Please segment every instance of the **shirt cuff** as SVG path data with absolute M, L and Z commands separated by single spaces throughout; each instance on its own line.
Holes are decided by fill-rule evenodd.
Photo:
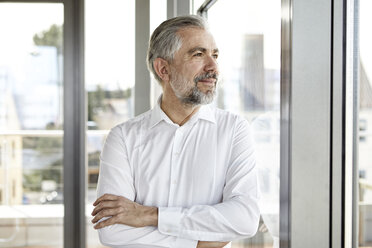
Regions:
M 193 240 L 187 239 L 177 238 L 171 247 L 172 248 L 196 248 L 198 243 L 198 241 L 197 240 Z
M 180 223 L 182 215 L 182 208 L 172 207 L 173 208 L 165 207 L 159 207 L 158 210 L 158 230 L 162 233 L 164 234 L 178 237 L 180 227 Z

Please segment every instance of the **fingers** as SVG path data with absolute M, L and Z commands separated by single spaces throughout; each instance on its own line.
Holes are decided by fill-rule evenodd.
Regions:
M 198 241 L 197 248 L 222 248 L 230 242 L 226 242 L 210 241 Z
M 105 194 L 103 195 L 96 200 L 93 204 L 93 206 L 99 205 L 98 204 L 102 201 L 112 201 L 117 200 L 122 196 L 118 196 L 110 194 Z
M 118 214 L 119 210 L 117 209 L 106 209 L 101 211 L 93 218 L 92 223 L 96 223 L 100 220 L 105 217 L 109 217 L 114 216 L 117 214 Z
M 124 197 L 110 194 L 105 194 L 97 199 L 93 204 L 95 207 L 92 212 L 93 217 L 92 223 L 97 223 L 95 229 L 101 228 L 104 226 L 115 224 L 123 224 L 131 226 L 138 227 L 143 226 L 145 222 L 143 219 L 147 219 L 149 215 L 145 207 L 130 200 Z M 109 222 L 107 219 L 103 221 L 101 220 L 106 217 L 111 217 Z M 157 207 L 156 209 L 156 219 L 157 217 Z M 155 223 L 155 220 L 149 219 Z M 153 214 L 154 210 L 150 212 Z M 97 225 L 102 222 L 103 224 Z M 157 218 L 156 223 L 157 225 Z
M 220 247 L 222 247 L 222 248 L 226 246 L 229 242 L 222 242 Z
M 103 209 L 112 208 L 113 208 L 118 206 L 118 202 L 116 201 L 101 201 L 101 203 L 100 201 L 93 210 L 91 214 L 93 216 L 94 216 Z
M 267 232 L 268 230 L 265 224 L 264 223 L 259 227 L 259 231 L 262 232 Z
M 98 229 L 108 226 L 112 225 L 117 224 L 117 219 L 116 217 L 112 217 L 104 221 L 99 222 L 99 223 L 94 226 L 94 229 Z

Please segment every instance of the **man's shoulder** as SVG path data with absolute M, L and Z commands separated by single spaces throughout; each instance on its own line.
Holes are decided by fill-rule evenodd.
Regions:
M 221 124 L 226 123 L 234 124 L 242 122 L 247 122 L 247 120 L 239 114 L 226 110 L 211 106 L 211 109 L 214 111 L 217 123 Z
M 149 110 L 137 116 L 131 118 L 115 126 L 110 130 L 114 131 L 118 131 L 120 130 L 123 134 L 127 134 L 129 132 L 134 133 L 138 131 L 138 133 L 143 126 L 148 124 L 150 117 L 151 119 L 151 114 L 152 110 Z

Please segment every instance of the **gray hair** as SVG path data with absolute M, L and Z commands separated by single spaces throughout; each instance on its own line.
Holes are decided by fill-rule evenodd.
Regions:
M 208 27 L 205 19 L 199 16 L 195 15 L 190 15 L 186 16 L 182 16 L 169 19 L 160 24 L 154 31 L 151 36 L 147 53 L 147 66 L 149 70 L 154 76 L 156 80 L 160 83 L 161 79 L 157 74 L 154 68 L 153 62 L 157 58 L 162 58 L 170 62 L 172 62 L 174 55 L 180 48 L 182 44 L 182 40 L 177 33 L 180 29 L 190 27 L 195 27 L 203 29 L 208 30 Z

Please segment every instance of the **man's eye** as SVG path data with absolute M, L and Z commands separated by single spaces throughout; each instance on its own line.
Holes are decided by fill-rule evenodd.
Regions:
M 198 52 L 200 53 L 195 53 L 194 55 L 195 57 L 199 57 L 202 56 L 202 53 Z
M 218 54 L 213 54 L 215 55 L 211 55 L 216 59 L 218 58 Z

